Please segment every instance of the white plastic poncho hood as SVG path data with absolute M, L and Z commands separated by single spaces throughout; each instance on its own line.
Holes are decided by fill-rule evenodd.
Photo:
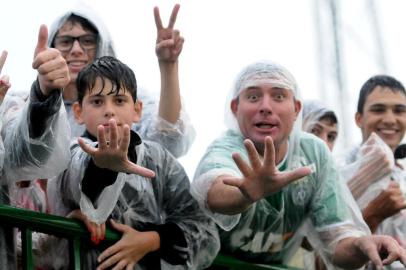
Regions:
M 315 124 L 319 122 L 322 118 L 328 114 L 331 114 L 335 116 L 338 122 L 338 120 L 336 115 L 334 111 L 321 102 L 320 101 L 312 100 L 308 100 L 303 102 L 303 118 L 302 123 L 303 121 L 302 127 L 305 132 L 311 132 L 311 131 Z

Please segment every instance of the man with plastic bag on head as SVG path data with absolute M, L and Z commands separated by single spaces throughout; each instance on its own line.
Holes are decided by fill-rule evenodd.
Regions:
M 61 91 L 67 84 L 69 80 L 68 68 L 66 62 L 57 50 L 48 48 L 46 42 L 48 33 L 46 26 L 41 26 L 39 33 L 37 46 L 34 55 L 33 68 L 38 70 L 38 78 L 32 85 L 28 101 L 24 100 L 21 96 L 8 94 L 1 105 L 0 110 L 2 127 L 1 132 L 1 140 L 4 145 L 0 152 L 3 161 L 0 182 L 0 204 L 10 204 L 10 194 L 15 187 L 15 182 L 21 179 L 30 179 L 55 176 L 66 168 L 70 160 L 69 147 L 70 136 L 66 131 L 70 132 L 67 122 L 66 113 L 62 101 Z M 0 230 L 0 263 L 2 269 L 17 269 L 16 261 L 15 230 L 2 223 Z
M 302 237 L 295 233 L 308 217 L 312 224 L 307 234 L 312 245 L 320 251 L 330 267 L 357 268 L 372 260 L 378 267 L 400 258 L 406 264 L 406 252 L 392 238 L 383 236 L 370 236 L 357 207 L 349 192 L 342 183 L 325 143 L 309 134 L 301 132 L 301 103 L 296 83 L 292 75 L 282 66 L 265 61 L 248 65 L 238 76 L 226 107 L 228 131 L 210 145 L 197 168 L 191 190 L 193 195 L 220 228 L 221 246 L 223 252 L 247 261 L 259 263 L 280 263 L 288 261 L 301 243 Z M 381 252 L 387 252 L 388 257 L 380 258 Z
M 406 128 L 406 92 L 403 84 L 391 76 L 383 75 L 378 75 L 372 77 L 365 82 L 360 91 L 355 121 L 362 133 L 362 144 L 348 151 L 340 161 L 341 171 L 353 195 L 362 211 L 365 220 L 373 233 L 393 236 L 402 246 L 406 248 L 406 214 L 403 210 L 406 206 L 405 196 L 406 190 L 406 172 L 403 166 L 394 159 L 394 153 L 404 136 Z M 396 262 L 391 266 L 395 269 L 401 266 Z
M 176 158 L 186 154 L 195 137 L 195 131 L 181 102 L 178 74 L 178 58 L 182 50 L 184 39 L 174 27 L 180 5 L 175 5 L 168 26 L 163 27 L 158 8 L 154 8 L 154 15 L 157 28 L 157 38 L 155 51 L 157 56 L 161 74 L 161 88 L 159 104 L 153 94 L 141 89 L 139 97 L 143 104 L 144 110 L 142 120 L 131 128 L 140 134 L 143 138 L 160 143 L 172 153 Z M 82 68 L 93 62 L 96 57 L 107 56 L 116 56 L 113 42 L 109 33 L 102 21 L 91 8 L 82 3 L 76 7 L 57 18 L 51 26 L 48 45 L 61 51 L 68 64 L 71 79 L 63 94 L 64 101 L 72 132 L 72 137 L 81 136 L 85 130 L 84 126 L 76 123 L 72 110 L 72 105 L 77 99 L 76 77 Z M 133 48 L 136 49 L 136 43 Z M 128 28 L 131 33 L 131 28 Z

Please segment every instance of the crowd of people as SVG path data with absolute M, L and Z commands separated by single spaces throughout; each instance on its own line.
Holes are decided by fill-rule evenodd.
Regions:
M 161 84 L 159 101 L 138 86 L 133 70 L 116 57 L 114 45 L 106 27 L 92 10 L 81 8 L 69 11 L 57 18 L 49 29 L 44 24 L 40 27 L 32 66 L 38 73 L 27 97 L 8 94 L 11 79 L 4 75 L 0 79 L 1 122 L 0 161 L 0 203 L 77 219 L 89 230 L 89 242 L 81 246 L 81 269 L 217 269 L 211 264 L 219 252 L 250 263 L 289 265 L 294 260 L 304 269 L 402 269 L 406 263 L 406 217 L 402 210 L 406 208 L 406 172 L 395 153 L 406 132 L 406 90 L 400 81 L 388 75 L 376 75 L 367 80 L 360 91 L 355 122 L 362 132 L 362 143 L 340 158 L 333 157 L 331 152 L 339 135 L 339 119 L 335 112 L 318 101 L 303 101 L 294 76 L 282 65 L 269 61 L 259 61 L 246 65 L 237 76 L 226 101 L 226 131 L 209 145 L 191 180 L 177 159 L 186 154 L 194 140 L 195 130 L 184 108 L 179 85 L 178 67 L 184 39 L 175 25 L 180 6 L 174 5 L 167 27 L 163 23 L 157 6 L 153 12 L 157 31 L 156 48 Z M 72 263 L 66 256 L 68 243 L 51 236 L 39 234 L 34 240 L 36 269 L 68 269 Z M 22 265 L 17 255 L 18 237 L 14 228 L 4 224 L 0 228 L 0 266 L 5 269 L 17 269 Z M 104 239 L 107 225 L 123 235 L 118 242 L 108 247 L 99 245 Z M 8 56 L 5 50 L 0 57 L 0 74 Z

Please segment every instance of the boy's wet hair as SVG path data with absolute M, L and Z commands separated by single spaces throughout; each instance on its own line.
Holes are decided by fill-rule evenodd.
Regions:
M 72 25 L 77 24 L 79 24 L 84 30 L 89 31 L 93 34 L 97 35 L 98 37 L 99 33 L 99 32 L 95 25 L 94 25 L 88 20 L 83 17 L 79 16 L 75 14 L 71 14 L 66 20 L 64 24 L 68 22 L 72 23 Z M 58 35 L 55 35 L 51 44 L 51 47 L 54 47 L 55 37 Z M 59 28 L 58 31 L 59 33 Z
M 402 83 L 393 77 L 386 75 L 376 75 L 367 80 L 362 87 L 360 91 L 357 108 L 357 112 L 361 114 L 363 113 L 363 109 L 366 101 L 366 99 L 374 90 L 377 86 L 386 87 L 390 89 L 391 91 L 396 92 L 400 92 L 404 95 L 406 96 L 406 91 Z
M 112 86 L 108 95 L 113 94 L 118 95 L 120 91 L 129 91 L 135 103 L 137 99 L 137 84 L 134 72 L 125 64 L 113 57 L 109 56 L 104 56 L 99 58 L 98 58 L 91 64 L 82 69 L 78 75 L 76 82 L 78 97 L 78 102 L 81 104 L 86 93 L 91 91 L 95 84 L 97 78 L 100 78 L 102 82 L 102 88 L 98 90 L 100 94 L 106 85 L 104 81 L 108 80 L 111 82 Z

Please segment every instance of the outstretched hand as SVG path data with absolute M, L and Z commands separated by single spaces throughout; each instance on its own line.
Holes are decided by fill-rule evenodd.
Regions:
M 183 47 L 184 39 L 180 34 L 179 30 L 174 29 L 174 25 L 176 21 L 177 14 L 180 7 L 180 5 L 176 4 L 173 9 L 170 18 L 168 26 L 165 28 L 163 26 L 158 7 L 154 7 L 154 14 L 155 22 L 157 29 L 156 54 L 159 61 L 166 62 L 176 62 L 181 52 Z
M 227 185 L 234 186 L 240 189 L 241 193 L 251 202 L 255 202 L 263 198 L 273 194 L 279 191 L 290 183 L 310 174 L 311 172 L 310 168 L 306 167 L 302 167 L 288 172 L 280 172 L 275 165 L 275 151 L 272 138 L 269 136 L 265 138 L 265 148 L 263 162 L 261 159 L 252 141 L 248 139 L 244 140 L 244 145 L 247 151 L 251 166 L 245 162 L 239 154 L 235 153 L 233 154 L 233 158 L 236 164 L 243 175 L 243 179 L 235 178 L 227 178 L 223 179 L 223 183 Z
M 52 90 L 57 89 L 62 89 L 67 86 L 70 80 L 69 74 L 69 70 L 66 62 L 59 50 L 52 48 L 48 48 L 47 44 L 48 36 L 48 30 L 45 25 L 41 25 L 38 36 L 38 40 L 37 45 L 35 49 L 34 55 L 34 59 L 32 65 L 33 68 L 38 70 L 38 78 L 41 90 L 44 95 L 48 96 Z
M 151 178 L 155 176 L 154 172 L 146 168 L 137 165 L 130 161 L 127 156 L 130 139 L 130 129 L 128 125 L 123 125 L 123 135 L 121 139 L 118 138 L 118 128 L 115 120 L 111 119 L 109 122 L 109 141 L 107 140 L 105 128 L 103 125 L 99 125 L 97 130 L 98 144 L 98 148 L 95 148 L 85 143 L 85 142 L 82 138 L 78 138 L 78 143 L 83 150 L 92 157 L 95 164 L 101 168 L 106 168 L 117 172 L 121 172 L 137 174 L 147 178 Z
M 4 75 L 0 77 L 0 104 L 1 104 L 8 90 L 11 86 L 9 82 L 9 77 L 6 75 Z M 0 58 L 0 76 L 4 65 L 8 54 L 7 51 L 4 50 L 1 55 Z

